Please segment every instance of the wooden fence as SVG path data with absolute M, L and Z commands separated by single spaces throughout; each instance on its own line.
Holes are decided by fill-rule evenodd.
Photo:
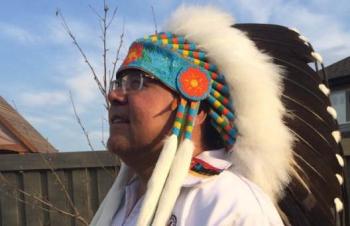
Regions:
M 119 164 L 115 156 L 107 152 L 92 152 L 59 153 L 49 154 L 28 154 L 18 155 L 12 154 L 0 155 L 0 226 L 74 226 L 87 225 L 103 199 L 111 185 L 119 169 Z
M 119 169 L 119 163 L 114 155 L 107 152 L 99 151 L 95 152 L 56 153 L 52 154 L 25 154 L 21 155 L 11 154 L 0 155 L 0 226 L 79 226 L 88 225 L 101 202 L 112 184 Z M 350 175 L 350 165 L 347 164 L 347 175 Z M 349 195 L 350 184 L 348 179 L 346 180 Z M 350 157 L 349 155 L 345 157 L 349 164 Z

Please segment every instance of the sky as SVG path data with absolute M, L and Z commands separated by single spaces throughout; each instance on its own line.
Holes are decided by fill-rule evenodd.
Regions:
M 57 8 L 63 14 L 67 22 L 97 73 L 102 74 L 103 67 L 101 34 L 98 19 L 95 13 L 91 8 L 102 13 L 104 0 L 1 0 L 0 17 L 0 94 L 46 138 L 60 151 L 85 151 L 90 149 L 83 133 L 75 118 L 69 94 L 71 92 L 80 118 L 89 135 L 95 151 L 104 149 L 103 143 L 108 137 L 108 127 L 107 116 L 102 96 L 99 92 L 88 67 L 62 26 L 61 21 L 56 15 Z M 291 1 L 283 0 L 219 0 L 215 1 L 203 0 L 190 0 L 186 1 L 172 0 L 139 0 L 117 1 L 108 0 L 108 4 L 111 9 L 118 7 L 117 13 L 108 33 L 107 44 L 109 49 L 108 54 L 108 68 L 112 68 L 112 62 L 124 27 L 124 37 L 120 57 L 125 56 L 129 45 L 135 39 L 154 32 L 155 25 L 151 7 L 153 7 L 157 28 L 161 30 L 162 25 L 174 9 L 181 4 L 197 5 L 210 4 L 223 9 L 233 15 L 237 23 L 271 23 L 296 28 L 312 43 L 315 50 L 322 55 L 326 66 L 350 56 L 350 2 L 346 0 L 333 1 L 329 0 L 295 0 Z

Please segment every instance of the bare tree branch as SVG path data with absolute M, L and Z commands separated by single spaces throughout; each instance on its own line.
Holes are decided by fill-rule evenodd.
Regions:
M 151 5 L 152 12 L 153 20 L 155 27 L 155 34 L 158 34 L 157 29 L 157 23 L 155 14 L 153 5 Z
M 81 47 L 71 30 L 63 15 L 59 9 L 56 12 L 56 16 L 60 18 L 64 29 L 71 39 L 88 66 L 97 85 L 100 92 L 104 97 L 105 101 L 105 108 L 109 110 L 109 104 L 107 96 L 108 86 L 107 81 L 111 80 L 115 71 L 116 65 L 119 59 L 119 53 L 122 45 L 124 34 L 124 22 L 123 25 L 123 33 L 121 34 L 120 41 L 117 51 L 116 57 L 113 63 L 113 74 L 107 78 L 107 54 L 108 50 L 107 45 L 107 37 L 108 29 L 112 23 L 117 13 L 117 7 L 113 10 L 112 17 L 108 19 L 109 8 L 105 0 L 104 1 L 104 13 L 102 17 L 93 7 L 89 6 L 100 20 L 100 25 L 102 33 L 101 39 L 103 42 L 103 63 L 104 67 L 102 79 L 102 83 L 96 72 L 94 67 L 93 67 L 84 51 Z M 89 223 L 81 216 L 72 199 L 64 183 L 49 161 L 40 153 L 43 160 L 48 166 L 62 190 L 67 201 L 72 209 L 68 211 L 60 209 L 54 205 L 48 200 L 34 193 L 32 194 L 25 191 L 20 188 L 15 184 L 11 184 L 0 171 L 0 180 L 3 185 L 12 187 L 14 189 L 8 190 L 15 192 L 12 197 L 27 205 L 34 204 L 39 208 L 48 212 L 56 211 L 61 214 L 73 217 L 80 221 L 85 225 Z M 71 91 L 70 94 L 70 98 L 76 119 L 82 130 L 86 138 L 91 149 L 91 150 L 95 151 L 91 143 L 90 138 L 77 112 Z M 106 147 L 104 140 L 104 119 L 102 119 L 102 144 Z M 109 173 L 105 167 L 101 164 L 104 169 L 113 177 L 116 176 Z M 35 200 L 31 204 L 27 200 Z
M 70 96 L 70 98 L 73 109 L 75 116 L 76 119 L 78 123 L 84 134 L 89 146 L 92 151 L 95 151 L 91 142 L 88 132 L 85 128 L 76 110 L 76 109 L 73 98 L 71 92 L 69 92 Z M 96 154 L 96 158 L 97 160 L 100 164 L 103 169 L 112 177 L 114 177 L 114 175 L 113 175 L 105 168 L 100 160 Z M 107 149 L 106 145 L 103 146 Z
M 100 91 L 106 102 L 107 107 L 109 104 L 107 97 L 106 89 L 104 88 L 100 82 L 98 77 L 93 66 L 92 66 L 85 53 L 77 41 L 70 28 L 66 22 L 64 17 L 60 10 L 57 10 L 56 13 L 57 16 L 60 17 L 62 24 L 62 25 L 66 32 L 73 41 L 73 43 L 77 48 L 84 59 L 85 62 L 89 67 L 94 79 L 97 84 Z
M 80 216 L 80 214 L 78 210 L 75 206 L 73 201 L 66 188 L 66 187 L 57 173 L 54 168 L 51 164 L 42 154 L 43 153 L 39 153 L 42 159 L 49 168 L 52 173 L 55 177 L 56 180 L 59 184 L 61 188 L 64 193 L 66 199 L 71 207 L 74 211 L 75 215 Z
M 77 121 L 85 136 L 89 146 L 92 151 L 96 151 L 95 150 L 92 145 L 88 132 L 85 128 L 76 110 L 75 104 L 73 98 L 71 91 L 69 91 L 70 100 L 72 105 L 75 117 Z
M 108 52 L 107 46 L 107 42 L 106 38 L 107 34 L 107 19 L 109 7 L 107 5 L 105 0 L 104 1 L 104 9 L 103 26 L 103 64 L 104 68 L 103 73 L 103 84 L 105 88 L 105 92 L 106 91 L 107 83 L 107 50 Z M 106 101 L 108 108 L 106 109 L 109 109 L 109 103 L 107 98 L 105 94 Z
M 101 20 L 102 20 L 102 16 L 98 13 L 96 9 L 90 5 L 89 6 L 89 7 L 97 17 Z
M 119 7 L 115 7 L 114 9 L 110 20 L 107 24 L 107 28 L 109 28 L 109 27 L 112 23 L 113 22 L 117 12 L 118 8 Z
M 88 222 L 80 215 L 78 211 L 75 211 L 75 213 L 71 213 L 64 210 L 60 209 L 55 206 L 50 202 L 46 200 L 42 197 L 27 192 L 19 188 L 15 185 L 8 181 L 4 175 L 0 172 L 0 180 L 5 183 L 1 183 L 3 184 L 7 184 L 5 185 L 10 186 L 12 191 L 15 191 L 22 194 L 26 197 L 29 197 L 38 202 L 42 204 L 50 209 L 48 209 L 37 204 L 35 205 L 39 208 L 45 211 L 50 212 L 52 212 L 49 210 L 51 209 L 61 214 L 76 218 L 76 219 L 80 220 L 83 224 L 87 226 Z M 27 205 L 31 204 L 35 204 L 34 203 L 30 203 L 18 197 L 17 197 L 14 193 L 12 197 L 21 202 Z
M 104 140 L 104 120 L 105 120 L 103 116 L 102 115 L 101 126 L 101 133 L 102 131 L 101 143 L 104 147 L 107 151 L 107 146 Z
M 116 67 L 117 63 L 118 62 L 120 58 L 120 54 L 121 48 L 122 47 L 125 33 L 125 21 L 123 21 L 122 32 L 120 36 L 119 43 L 118 47 L 117 48 L 116 55 L 113 62 L 112 61 L 113 67 L 112 74 L 109 81 L 110 82 L 112 81 L 114 76 L 115 76 L 116 71 Z
M 116 16 L 118 8 L 115 7 L 111 16 L 109 16 L 110 9 L 108 5 L 106 0 L 104 0 L 103 7 L 103 14 L 97 12 L 94 7 L 90 6 L 89 7 L 96 15 L 99 20 L 99 24 L 101 29 L 101 35 L 100 37 L 103 43 L 103 51 L 102 55 L 103 59 L 103 74 L 98 77 L 93 67 L 89 61 L 86 55 L 80 46 L 77 41 L 60 10 L 56 10 L 56 15 L 61 19 L 63 27 L 72 40 L 74 45 L 76 46 L 91 70 L 93 77 L 97 84 L 101 94 L 104 96 L 105 102 L 104 106 L 106 110 L 109 110 L 110 104 L 108 100 L 108 95 L 110 82 L 111 82 L 116 71 L 116 66 L 119 60 L 120 53 L 123 42 L 125 30 L 125 24 L 123 20 L 123 30 L 120 39 L 119 44 L 117 44 L 116 53 L 114 60 L 112 63 L 112 75 L 110 71 L 107 66 L 108 58 L 108 54 L 109 49 L 107 44 L 107 40 L 108 30 Z M 86 138 L 91 150 L 94 150 L 91 143 L 89 135 L 77 113 L 71 92 L 70 93 L 70 97 L 76 119 L 82 130 Z M 103 137 L 103 146 L 106 147 Z M 101 135 L 104 136 L 104 134 Z

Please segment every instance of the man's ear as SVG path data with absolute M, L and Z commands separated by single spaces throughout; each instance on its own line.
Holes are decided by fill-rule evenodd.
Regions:
M 200 125 L 203 124 L 207 116 L 207 113 L 203 110 L 199 110 L 199 112 L 196 117 L 195 121 L 195 125 L 196 124 Z

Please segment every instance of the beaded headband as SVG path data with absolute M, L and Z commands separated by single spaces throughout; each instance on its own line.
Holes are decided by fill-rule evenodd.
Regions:
M 209 105 L 209 114 L 213 127 L 218 131 L 222 138 L 227 149 L 229 149 L 235 142 L 237 131 L 233 123 L 234 117 L 233 105 L 229 95 L 229 89 L 225 81 L 224 76 L 219 73 L 216 65 L 212 64 L 207 61 L 206 53 L 200 50 L 197 45 L 186 40 L 181 36 L 177 36 L 169 32 L 163 32 L 155 35 L 146 36 L 142 39 L 136 40 L 130 47 L 128 54 L 118 72 L 132 68 L 142 70 L 155 76 L 167 86 L 181 95 L 181 100 L 177 112 L 173 128 L 172 133 L 179 137 L 183 131 L 185 138 L 191 139 L 194 120 L 199 110 L 199 102 L 205 100 Z

